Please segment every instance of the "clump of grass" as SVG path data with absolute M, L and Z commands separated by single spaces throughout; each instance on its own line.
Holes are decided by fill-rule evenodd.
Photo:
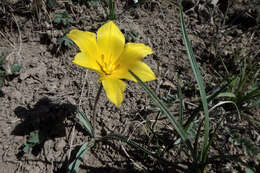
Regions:
M 260 75 L 260 65 L 256 63 L 250 63 L 246 58 L 242 60 L 240 70 L 239 68 L 239 73 L 234 75 L 232 75 L 227 79 L 231 81 L 229 86 L 227 87 L 226 91 L 219 94 L 219 97 L 225 97 L 227 101 L 228 100 L 233 101 L 238 107 L 241 111 L 246 111 L 250 109 L 251 108 L 258 106 L 260 103 L 260 81 L 259 83 Z

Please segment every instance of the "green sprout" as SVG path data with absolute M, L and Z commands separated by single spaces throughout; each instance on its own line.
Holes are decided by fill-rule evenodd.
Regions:
M 68 38 L 67 38 L 65 34 L 64 36 L 58 39 L 57 42 L 58 45 L 63 45 L 69 48 L 71 47 L 73 42 Z
M 56 14 L 55 15 L 54 19 L 54 23 L 59 24 L 63 24 L 65 26 L 69 24 L 69 23 L 73 23 L 74 22 L 73 19 L 67 11 L 65 10 L 66 11 L 62 11 Z

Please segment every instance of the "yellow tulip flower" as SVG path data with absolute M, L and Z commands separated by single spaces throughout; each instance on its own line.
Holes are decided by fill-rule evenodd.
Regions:
M 124 98 L 124 92 L 126 88 L 126 83 L 120 79 L 126 79 L 131 80 L 136 82 L 135 78 L 129 73 L 129 69 L 140 78 L 144 82 L 153 80 L 157 79 L 155 75 L 148 65 L 147 65 L 141 61 L 144 57 L 152 53 L 152 49 L 144 44 L 138 43 L 125 43 L 125 38 L 120 30 L 113 21 L 109 21 L 103 25 L 98 29 L 97 34 L 91 32 L 78 30 L 71 30 L 67 35 L 67 37 L 74 41 L 79 48 L 81 52 L 75 55 L 73 62 L 78 65 L 95 71 L 100 75 L 99 82 L 102 82 L 103 87 L 109 100 L 113 103 L 118 107 L 122 102 Z

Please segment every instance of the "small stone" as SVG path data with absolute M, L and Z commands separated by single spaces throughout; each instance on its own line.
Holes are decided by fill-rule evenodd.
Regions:
M 67 144 L 65 140 L 62 139 L 60 140 L 59 141 L 55 143 L 55 148 L 54 146 L 55 150 L 55 151 L 59 151 L 63 150 L 63 149 Z

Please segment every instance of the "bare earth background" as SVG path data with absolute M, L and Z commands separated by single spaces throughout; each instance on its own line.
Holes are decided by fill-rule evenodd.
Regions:
M 77 107 L 91 119 L 92 115 L 92 108 L 99 85 L 96 74 L 81 68 L 71 62 L 78 49 L 74 44 L 71 48 L 57 44 L 58 40 L 70 29 L 75 28 L 96 32 L 105 20 L 106 15 L 101 5 L 85 5 L 76 1 L 58 2 L 59 6 L 49 11 L 43 2 L 37 7 L 19 0 L 14 0 L 5 3 L 0 1 L 0 52 L 7 51 L 5 65 L 6 70 L 13 64 L 18 64 L 23 67 L 21 71 L 7 79 L 1 87 L 0 100 L 0 152 L 2 156 L 0 160 L 0 172 L 6 173 L 19 172 L 39 173 L 44 172 L 66 172 L 66 168 L 77 151 L 79 146 L 90 139 L 88 135 L 78 122 L 75 111 Z M 198 91 L 183 44 L 177 6 L 170 1 L 159 1 L 151 0 L 135 6 L 129 1 L 116 1 L 115 21 L 126 37 L 127 41 L 144 43 L 152 47 L 154 54 L 146 57 L 145 61 L 157 75 L 158 79 L 147 84 L 162 98 L 168 94 L 175 95 L 177 91 L 177 74 L 180 74 L 180 80 L 184 95 L 186 108 L 186 114 L 198 104 Z M 237 0 L 228 8 L 226 24 L 220 28 L 224 13 L 227 8 L 225 1 L 221 1 L 216 5 L 209 6 L 203 1 L 196 3 L 185 1 L 184 6 L 187 29 L 208 92 L 219 84 L 217 73 L 224 74 L 224 69 L 218 56 L 223 57 L 229 69 L 236 68 L 237 58 L 245 56 L 246 52 L 256 52 L 260 49 L 259 29 L 256 33 L 257 18 L 255 6 L 251 5 L 245 0 Z M 152 103 L 140 86 L 132 82 L 128 82 L 124 102 L 117 108 L 111 104 L 103 91 L 97 107 L 96 128 L 97 135 L 102 136 L 113 133 L 125 136 L 149 146 L 152 150 L 158 143 L 149 140 L 147 129 L 142 121 L 147 120 L 154 120 L 159 110 Z M 84 157 L 80 172 L 150 172 L 154 171 L 175 172 L 174 169 L 162 167 L 158 160 L 145 156 L 142 152 L 119 141 L 100 142 L 101 143 L 90 150 Z M 226 144 L 229 136 L 223 127 L 221 137 L 210 152 L 219 154 L 234 153 L 241 153 L 241 149 Z M 35 147 L 29 154 L 22 155 L 21 148 L 32 130 L 38 129 L 43 137 L 40 145 Z M 240 133 L 251 138 L 257 144 L 256 136 L 252 133 L 250 124 L 246 121 L 239 121 L 236 115 L 225 122 L 226 126 L 239 128 Z M 211 172 L 243 172 L 243 165 L 230 161 L 224 160 L 210 166 Z M 155 127 L 165 140 L 171 141 L 176 140 L 175 134 L 171 133 L 168 120 L 163 118 Z M 68 10 L 75 22 L 64 26 L 53 22 L 55 13 L 64 9 Z M 177 149 L 172 149 L 163 158 L 176 163 L 187 158 L 180 156 Z M 245 157 L 241 159 L 259 171 L 258 162 Z M 178 112 L 174 103 L 170 108 L 175 116 Z M 255 110 L 254 117 L 259 120 L 259 110 Z M 33 9 L 41 9 L 34 13 Z M 220 48 L 215 49 L 216 43 Z M 237 51 L 237 57 L 233 56 Z

